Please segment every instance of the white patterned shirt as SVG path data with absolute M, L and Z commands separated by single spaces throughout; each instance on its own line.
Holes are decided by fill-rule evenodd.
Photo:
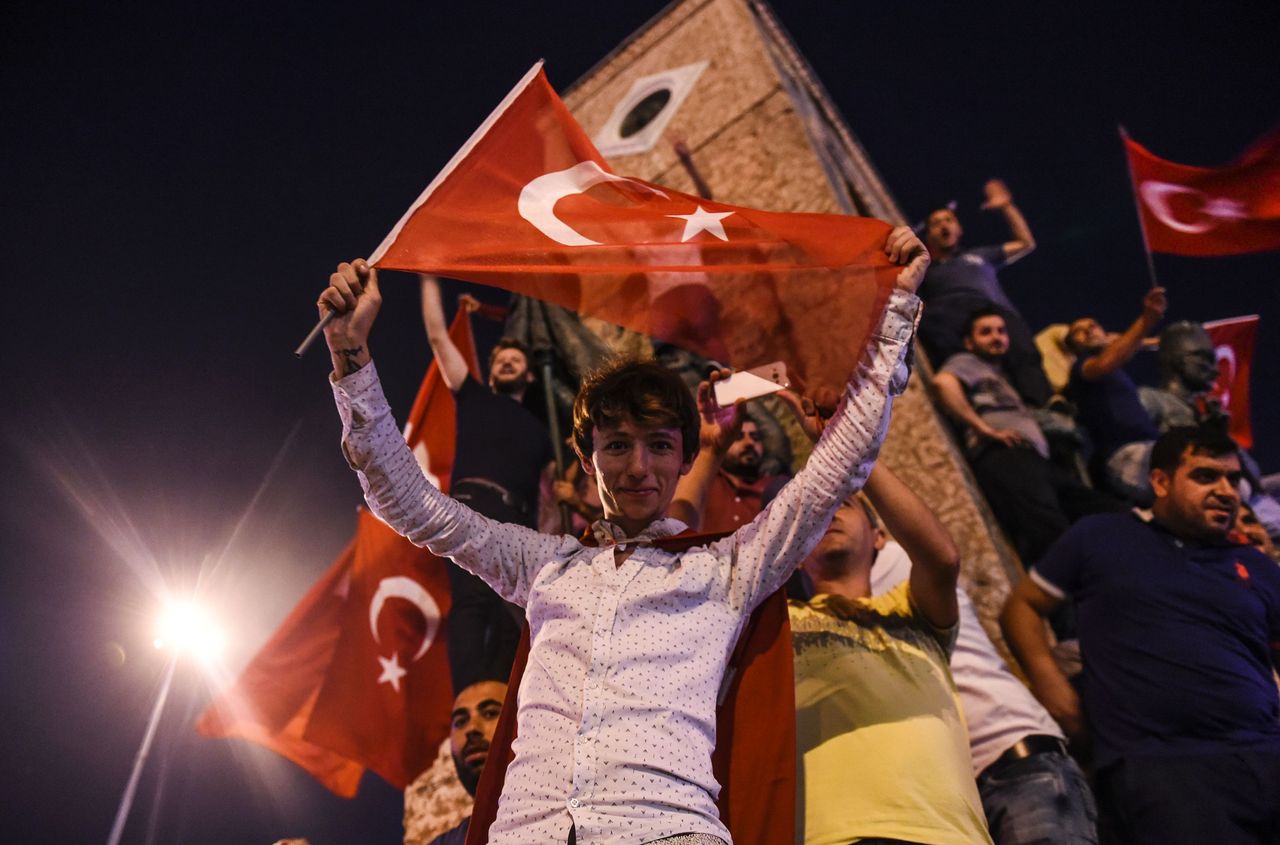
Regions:
M 572 825 L 580 845 L 644 843 L 683 833 L 705 833 L 731 840 L 715 806 L 720 787 L 712 773 L 718 690 L 740 631 L 754 607 L 781 586 L 822 535 L 836 507 L 866 480 L 887 427 L 890 399 L 906 386 L 904 359 L 919 308 L 917 297 L 895 291 L 838 409 L 805 466 L 754 521 L 718 542 L 676 553 L 641 544 L 617 567 L 613 547 L 586 547 L 574 537 L 549 535 L 487 519 L 437 491 L 425 478 L 395 424 L 372 363 L 332 385 L 344 428 L 343 449 L 360 478 L 369 507 L 399 533 L 483 578 L 500 596 L 527 609 L 532 649 L 518 693 L 517 736 L 489 843 L 497 845 L 564 842 Z M 645 529 L 656 536 L 678 533 L 685 526 L 668 518 Z

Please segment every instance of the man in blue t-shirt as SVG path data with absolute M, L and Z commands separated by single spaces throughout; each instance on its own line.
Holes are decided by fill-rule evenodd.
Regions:
M 924 240 L 933 262 L 918 292 L 926 304 L 918 335 L 933 365 L 938 366 L 949 357 L 964 350 L 965 323 L 969 315 L 979 309 L 991 306 L 998 307 L 1008 326 L 1010 345 L 1005 364 L 1011 383 L 1026 402 L 1033 407 L 1042 407 L 1049 402 L 1052 392 L 1030 329 L 999 283 L 996 271 L 1030 253 L 1036 247 L 1030 229 L 1007 188 L 1001 180 L 991 180 L 985 185 L 986 198 L 982 209 L 1001 212 L 1010 228 L 1012 238 L 1003 244 L 966 249 L 959 245 L 964 231 L 951 208 L 937 208 L 926 217 Z
M 1110 514 L 1086 518 L 1073 526 L 1015 588 L 1001 618 L 1005 636 L 1030 678 L 1032 691 L 1074 740 L 1092 738 L 1100 808 L 1124 843 L 1276 843 L 1280 834 L 1280 699 L 1272 669 L 1280 664 L 1280 567 L 1254 548 L 1228 540 L 1239 506 L 1240 464 L 1235 444 L 1220 431 L 1206 428 L 1175 428 L 1160 437 L 1152 451 L 1150 479 L 1156 497 L 1149 521 L 1134 515 Z M 1053 661 L 1042 620 L 1069 598 L 1075 602 L 1084 668 L 1078 693 Z

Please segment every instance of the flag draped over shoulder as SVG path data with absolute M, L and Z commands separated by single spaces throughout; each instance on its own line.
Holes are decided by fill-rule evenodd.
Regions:
M 1280 128 L 1256 142 L 1232 164 L 1221 168 L 1205 168 L 1180 165 L 1155 156 L 1125 135 L 1124 140 L 1149 251 L 1194 256 L 1226 255 L 1280 249 Z
M 197 732 L 210 737 L 238 736 L 273 750 L 305 769 L 333 793 L 353 797 L 366 767 L 402 790 L 433 761 L 440 741 L 448 734 L 452 695 L 443 624 L 451 605 L 444 561 L 405 540 L 366 511 L 360 510 L 355 538 L 332 566 L 308 592 L 229 690 L 220 695 L 197 720 Z M 422 384 L 405 429 L 406 439 L 431 479 L 445 490 L 451 471 L 456 432 L 454 400 L 433 361 Z M 449 333 L 475 376 L 478 372 L 469 319 L 460 311 Z
M 861 355 L 898 273 L 881 251 L 891 227 L 882 221 L 838 215 L 765 212 L 706 200 L 645 181 L 615 175 L 550 86 L 539 64 L 534 66 L 420 196 L 369 259 L 379 268 L 434 273 L 505 288 L 623 326 L 741 368 L 782 359 L 812 387 L 841 387 Z
M 1213 397 L 1219 400 L 1230 417 L 1229 433 L 1238 444 L 1249 449 L 1253 444 L 1250 416 L 1249 384 L 1259 319 L 1258 314 L 1204 323 L 1204 327 L 1214 345 L 1219 372 L 1219 377 L 1212 391 Z

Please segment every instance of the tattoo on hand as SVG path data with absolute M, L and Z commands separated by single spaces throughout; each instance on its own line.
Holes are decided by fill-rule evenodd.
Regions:
M 351 374 L 362 368 L 363 364 L 358 362 L 357 359 L 363 352 L 363 346 L 339 349 L 335 351 L 336 356 L 340 359 L 338 369 L 343 377 Z

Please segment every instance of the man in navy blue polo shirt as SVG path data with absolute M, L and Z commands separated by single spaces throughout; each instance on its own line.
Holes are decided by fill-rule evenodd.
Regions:
M 1280 843 L 1280 700 L 1272 668 L 1280 664 L 1280 567 L 1255 549 L 1228 540 L 1241 501 L 1237 488 L 1241 472 L 1235 444 L 1216 428 L 1175 428 L 1159 438 L 1152 452 L 1150 480 L 1156 496 L 1150 520 L 1120 513 L 1088 517 L 1074 525 L 1016 587 L 1001 617 L 1005 635 L 1031 681 L 1032 691 L 1077 742 L 1087 733 L 1093 744 L 1100 808 L 1126 843 Z M 1054 663 L 1042 620 L 1068 598 L 1075 601 L 1084 667 L 1079 694 Z

